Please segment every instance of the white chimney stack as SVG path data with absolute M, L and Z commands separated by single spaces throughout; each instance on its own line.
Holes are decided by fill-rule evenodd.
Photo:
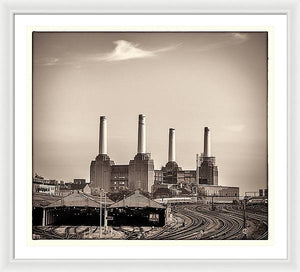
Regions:
M 146 152 L 146 124 L 145 120 L 146 116 L 142 114 L 139 115 L 138 128 L 138 154 L 145 154 Z
M 168 161 L 171 162 L 175 162 L 175 130 L 174 128 L 170 128 L 169 131 L 169 154 Z
M 99 139 L 99 154 L 107 154 L 107 123 L 106 116 L 100 116 L 100 122 Z
M 207 127 L 205 127 L 204 132 L 204 157 L 211 157 L 211 150 L 210 133 L 210 129 Z

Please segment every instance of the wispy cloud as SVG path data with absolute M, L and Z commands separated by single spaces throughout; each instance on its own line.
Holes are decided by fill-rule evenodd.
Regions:
M 159 53 L 175 49 L 177 47 L 175 46 L 167 47 L 159 49 L 153 50 L 147 50 L 143 49 L 138 45 L 140 44 L 134 44 L 124 40 L 118 40 L 113 43 L 116 45 L 112 52 L 102 55 L 104 56 L 97 57 L 99 61 L 103 60 L 104 61 L 120 61 L 133 59 L 144 58 L 148 58 L 157 56 L 158 54 Z
M 64 65 L 73 65 L 77 67 L 82 64 L 87 62 L 91 63 L 100 62 L 113 62 L 129 60 L 134 59 L 139 59 L 157 57 L 160 53 L 176 49 L 180 44 L 175 45 L 156 49 L 152 50 L 148 50 L 141 48 L 139 44 L 135 44 L 128 41 L 122 40 L 114 41 L 115 46 L 113 50 L 107 53 L 89 54 L 79 55 L 71 57 L 66 60 L 65 58 L 47 57 L 39 60 L 35 63 L 45 66 Z
M 201 45 L 198 51 L 206 51 L 210 50 L 217 49 L 230 46 L 237 45 L 241 44 L 245 42 L 250 38 L 248 34 L 246 33 L 237 32 L 233 33 L 227 33 L 222 36 L 222 39 L 217 42 L 209 43 L 202 46 Z
M 51 57 L 43 57 L 45 58 L 38 59 L 36 62 L 36 64 L 39 64 L 45 66 L 52 66 L 57 65 L 61 62 L 59 62 L 59 58 Z

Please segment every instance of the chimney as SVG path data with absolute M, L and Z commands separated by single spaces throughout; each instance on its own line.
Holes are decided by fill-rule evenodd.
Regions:
M 107 154 L 107 123 L 106 116 L 100 116 L 100 122 L 99 139 L 99 154 L 100 154 L 104 155 Z
M 204 132 L 204 157 L 211 157 L 211 153 L 210 138 L 210 129 L 207 127 L 205 127 Z
M 174 128 L 170 128 L 169 131 L 169 154 L 168 161 L 171 162 L 175 162 L 175 130 Z
M 145 120 L 146 116 L 142 114 L 139 115 L 138 128 L 138 154 L 145 154 L 146 152 L 146 127 Z

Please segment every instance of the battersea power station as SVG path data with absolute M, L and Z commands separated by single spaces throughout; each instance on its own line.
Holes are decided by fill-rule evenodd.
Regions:
M 151 158 L 151 154 L 146 152 L 146 119 L 144 115 L 139 115 L 138 126 L 138 144 L 137 153 L 133 160 L 130 160 L 129 165 L 115 165 L 114 161 L 111 160 L 107 153 L 107 120 L 105 116 L 100 116 L 99 146 L 99 155 L 91 162 L 90 169 L 90 180 L 92 189 L 103 189 L 107 192 L 118 191 L 128 189 L 132 191 L 139 189 L 145 192 L 151 192 L 151 187 L 154 183 L 154 163 Z
M 200 156 L 197 153 L 195 169 L 189 170 L 184 170 L 176 163 L 175 146 L 175 128 L 169 128 L 169 144 L 168 161 L 166 165 L 158 170 L 154 170 L 154 162 L 151 157 L 151 153 L 148 153 L 146 149 L 146 115 L 140 114 L 138 118 L 138 134 L 137 153 L 134 158 L 130 160 L 128 165 L 117 165 L 110 158 L 107 151 L 107 119 L 104 115 L 100 117 L 99 136 L 99 153 L 95 159 L 91 161 L 90 168 L 90 186 L 93 192 L 97 192 L 101 190 L 108 192 L 120 192 L 126 190 L 132 191 L 139 190 L 148 193 L 152 193 L 154 197 L 159 197 L 163 195 L 163 197 L 178 195 L 184 192 L 191 193 L 200 189 L 207 195 L 239 196 L 239 187 L 218 186 L 218 169 L 215 158 L 211 155 L 210 128 L 204 127 L 204 149 Z

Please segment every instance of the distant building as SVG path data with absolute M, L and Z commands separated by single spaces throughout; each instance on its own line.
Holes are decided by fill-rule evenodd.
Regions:
M 84 179 L 74 179 L 73 182 L 75 184 L 82 184 L 80 185 L 84 184 L 85 185 L 86 184 L 86 180 Z
M 60 189 L 60 187 L 58 181 L 54 180 L 45 179 L 45 178 L 36 174 L 34 175 L 32 186 L 32 192 L 35 193 L 43 193 L 51 195 L 59 195 Z
M 90 187 L 89 184 L 86 184 L 84 188 L 83 189 L 83 193 L 86 194 L 91 195 L 92 192 Z
M 259 196 L 262 197 L 268 197 L 268 189 L 259 189 Z
M 202 191 L 204 196 L 224 196 L 239 197 L 239 187 L 226 186 L 210 185 L 199 185 L 198 188 Z
M 99 151 L 99 155 L 90 164 L 90 185 L 92 190 L 92 194 L 98 194 L 102 190 L 107 192 L 116 193 L 124 191 L 134 191 L 138 189 L 146 192 L 158 195 L 178 195 L 183 194 L 183 188 L 185 194 L 195 194 L 198 185 L 209 185 L 218 186 L 218 169 L 215 157 L 211 156 L 210 129 L 207 127 L 204 128 L 204 151 L 200 157 L 197 154 L 196 170 L 190 170 L 182 169 L 176 161 L 175 151 L 175 128 L 169 128 L 169 143 L 168 162 L 159 170 L 154 170 L 154 163 L 151 158 L 151 154 L 146 152 L 146 128 L 144 115 L 139 115 L 138 128 L 138 151 L 134 159 L 130 161 L 128 165 L 117 165 L 111 160 L 107 153 L 107 125 L 105 116 L 100 116 Z M 165 186 L 166 183 L 174 186 Z M 157 189 L 161 191 L 156 193 Z
M 234 201 L 238 201 L 239 199 L 239 187 L 224 186 L 212 185 L 199 185 L 198 188 L 198 196 L 199 200 L 205 203 L 212 203 L 210 202 L 219 203 L 228 202 L 232 203 Z
M 76 191 L 74 190 L 81 191 L 81 193 L 86 185 L 86 183 L 78 182 L 79 183 L 68 182 L 70 183 L 65 183 L 65 185 L 64 189 L 68 191 Z M 63 190 L 62 188 L 61 190 Z
M 154 181 L 154 163 L 151 158 L 151 154 L 146 152 L 146 132 L 145 115 L 139 115 L 138 128 L 138 151 L 134 159 L 130 161 L 128 165 L 115 165 L 114 161 L 111 161 L 107 153 L 107 124 L 105 115 L 100 117 L 99 154 L 94 161 L 92 161 L 90 165 L 90 179 L 92 191 L 98 191 L 102 189 L 107 192 L 116 192 L 128 189 L 132 191 L 139 189 L 145 192 L 150 192 Z
M 168 186 L 168 190 L 174 189 L 172 195 L 177 195 L 183 193 L 178 191 L 179 188 L 184 188 L 192 193 L 195 193 L 196 186 L 200 184 L 207 185 L 218 185 L 218 169 L 215 163 L 215 157 L 211 157 L 210 136 L 210 131 L 208 127 L 205 127 L 204 132 L 204 151 L 201 156 L 199 161 L 198 155 L 197 158 L 196 170 L 185 170 L 180 167 L 176 161 L 175 150 L 175 129 L 171 128 L 169 130 L 169 152 L 168 163 L 159 170 L 155 170 L 154 185 L 152 188 L 152 193 L 156 192 L 159 188 L 161 190 L 154 195 L 164 194 L 168 193 L 166 189 L 162 190 L 163 187 L 157 185 L 163 185 L 167 184 L 180 185 L 180 187 Z M 177 189 L 177 193 L 175 193 Z
M 211 146 L 210 133 L 210 129 L 207 127 L 205 127 L 204 132 L 204 151 L 201 155 L 200 160 L 200 166 L 198 161 L 197 160 L 197 165 L 199 176 L 199 180 L 198 184 L 218 185 L 218 168 L 215 164 L 215 157 L 211 157 Z

